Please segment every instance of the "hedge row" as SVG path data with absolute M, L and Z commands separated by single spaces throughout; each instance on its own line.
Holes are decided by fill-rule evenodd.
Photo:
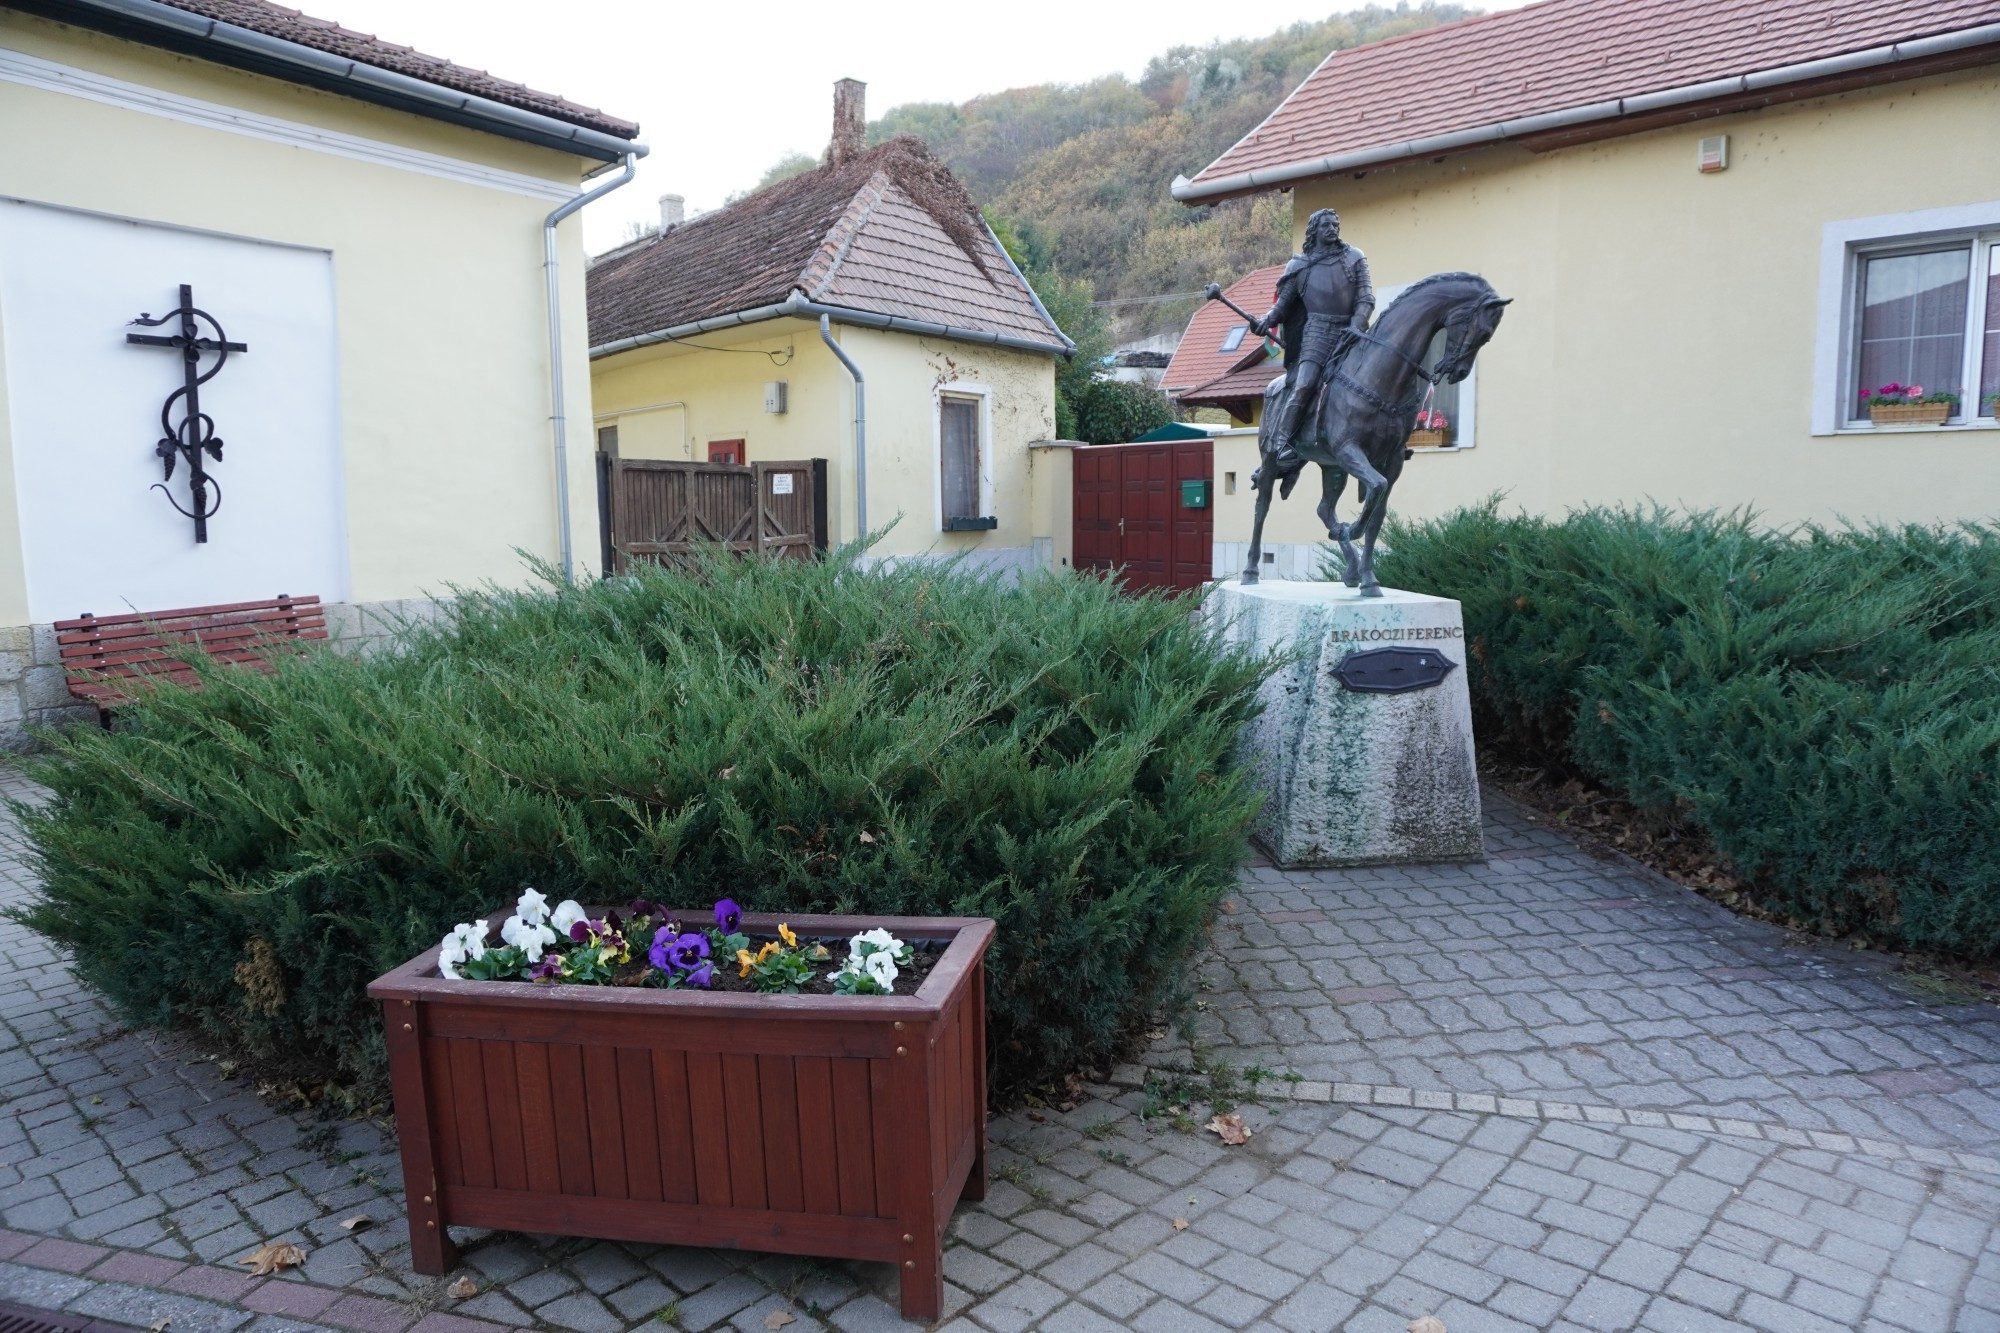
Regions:
M 364 1081 L 382 1072 L 379 1020 L 364 996 L 365 982 L 532 885 L 554 899 L 620 903 L 637 895 L 698 908 L 725 894 L 754 910 L 992 915 L 1000 930 L 988 962 L 995 1087 L 1006 1090 L 1103 1058 L 1166 998 L 1241 858 L 1256 799 L 1228 757 L 1266 665 L 1217 645 L 1171 600 L 1126 597 L 1094 578 L 1044 578 L 1016 587 L 951 566 L 860 567 L 851 552 L 821 563 L 713 559 L 688 572 L 649 570 L 587 588 L 468 594 L 439 626 L 411 631 L 400 653 L 355 661 L 323 653 L 271 676 L 217 669 L 202 692 L 161 690 L 114 733 L 74 729 L 32 770 L 55 799 L 22 815 L 47 895 L 24 919 L 74 950 L 81 973 L 135 1020 L 202 1027 L 256 1053 L 287 1052 Z
M 1701 828 L 1771 907 L 1821 927 L 1983 958 L 2000 953 L 2000 531 L 1992 527 L 1764 530 L 1742 515 L 1589 510 L 1558 521 L 1502 516 L 1494 503 L 1396 532 L 1383 577 L 1463 602 L 1480 738 L 1544 762 L 1574 765 L 1637 803 L 1675 808 Z

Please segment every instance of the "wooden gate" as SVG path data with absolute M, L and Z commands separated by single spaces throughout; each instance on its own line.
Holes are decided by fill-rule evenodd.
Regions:
M 682 556 L 707 543 L 740 552 L 768 552 L 786 558 L 809 558 L 825 546 L 824 507 L 817 501 L 824 473 L 824 459 L 742 465 L 620 458 L 614 462 L 610 520 L 616 567 L 621 570 L 632 560 Z
M 1212 579 L 1213 442 L 1201 440 L 1076 448 L 1073 452 L 1074 567 L 1108 573 L 1122 568 L 1124 585 L 1134 589 L 1185 589 L 1201 587 Z

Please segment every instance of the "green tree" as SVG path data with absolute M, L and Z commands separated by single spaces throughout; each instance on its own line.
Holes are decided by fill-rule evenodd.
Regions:
M 1045 85 L 976 97 L 962 104 L 923 103 L 894 107 L 870 129 L 874 139 L 907 132 L 924 139 L 954 169 L 976 198 L 1011 220 L 1032 261 L 1016 256 L 1025 272 L 1055 271 L 1088 282 L 1104 300 L 1189 291 L 1283 259 L 1290 249 L 1290 208 L 1282 195 L 1190 208 L 1172 201 L 1168 185 L 1177 174 L 1193 174 L 1252 129 L 1331 52 L 1454 20 L 1476 12 L 1454 3 L 1365 7 L 1256 38 L 1173 48 L 1151 61 L 1137 83 L 1116 75 L 1076 85 Z M 1180 327 L 1188 308 L 1171 302 L 1125 306 L 1126 335 Z

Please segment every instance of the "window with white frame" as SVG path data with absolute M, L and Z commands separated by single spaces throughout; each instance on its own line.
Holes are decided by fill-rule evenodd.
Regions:
M 985 513 L 986 451 L 983 426 L 984 404 L 980 396 L 943 394 L 938 397 L 938 478 L 941 526 L 947 531 L 971 531 L 996 527 L 996 520 Z
M 1476 383 L 1478 371 L 1476 363 L 1464 381 L 1458 383 L 1438 382 L 1430 396 L 1427 409 L 1432 420 L 1442 419 L 1445 433 L 1445 449 L 1472 448 L 1475 442 Z M 1449 335 L 1449 330 L 1440 329 L 1426 349 L 1421 359 L 1425 367 L 1434 367 L 1443 355 Z M 1408 287 L 1404 285 L 1384 288 L 1378 295 L 1377 318 Z
M 1850 426 L 1870 420 L 1868 400 L 1888 385 L 1919 386 L 1928 394 L 1951 393 L 1961 400 L 1951 413 L 1952 421 L 1993 420 L 2000 406 L 2000 254 L 2000 229 L 1939 234 L 1851 246 L 1841 420 Z

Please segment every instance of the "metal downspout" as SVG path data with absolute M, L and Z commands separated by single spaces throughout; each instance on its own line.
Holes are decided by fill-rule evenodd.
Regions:
M 632 180 L 636 170 L 637 153 L 626 153 L 622 172 L 615 178 L 564 203 L 548 215 L 544 224 L 545 271 L 549 327 L 552 423 L 557 484 L 561 566 L 565 582 L 574 583 L 572 528 L 567 465 L 566 408 L 563 374 L 562 335 L 556 231 L 560 222 L 581 208 Z
M 868 532 L 866 505 L 867 477 L 865 431 L 865 381 L 861 369 L 832 336 L 830 316 L 822 312 L 819 318 L 819 329 L 823 341 L 848 371 L 854 381 L 854 422 L 853 426 L 856 467 L 856 490 L 857 538 L 865 538 Z

